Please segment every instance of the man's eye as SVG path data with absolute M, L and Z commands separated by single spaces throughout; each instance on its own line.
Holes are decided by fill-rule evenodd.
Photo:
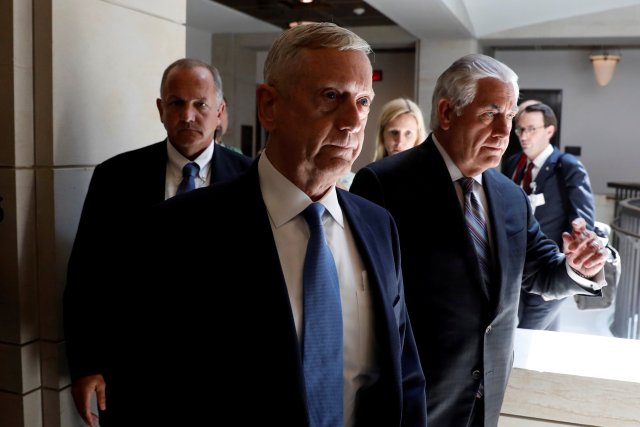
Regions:
M 360 104 L 365 107 L 369 107 L 371 102 L 372 101 L 368 98 L 363 98 L 359 100 L 359 102 Z
M 334 100 L 338 98 L 338 96 L 337 92 L 333 91 L 328 91 L 326 92 L 325 93 L 325 97 L 331 100 Z

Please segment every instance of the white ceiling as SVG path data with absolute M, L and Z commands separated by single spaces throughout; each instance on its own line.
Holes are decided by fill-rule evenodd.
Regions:
M 473 38 L 496 45 L 611 44 L 640 44 L 640 0 L 366 0 L 374 7 L 397 23 L 402 28 L 419 39 L 456 39 Z M 280 32 L 281 29 L 210 0 L 187 0 L 187 25 L 212 33 Z

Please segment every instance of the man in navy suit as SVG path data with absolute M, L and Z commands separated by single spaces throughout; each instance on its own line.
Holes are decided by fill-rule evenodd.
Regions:
M 361 150 L 370 104 L 373 98 L 369 44 L 352 32 L 330 23 L 312 23 L 284 31 L 275 41 L 265 61 L 265 82 L 257 90 L 257 109 L 262 126 L 269 132 L 265 150 L 248 172 L 235 180 L 174 198 L 155 208 L 143 227 L 133 278 L 139 292 L 123 310 L 131 317 L 127 352 L 120 351 L 121 376 L 113 382 L 112 391 L 118 396 L 109 409 L 119 414 L 133 414 L 149 424 L 157 419 L 172 425 L 211 424 L 301 426 L 426 426 L 426 405 L 424 380 L 405 304 L 397 230 L 389 213 L 375 204 L 336 188 L 337 178 L 347 173 Z M 305 255 L 310 231 L 303 214 L 311 204 L 322 205 L 324 231 L 337 271 L 342 327 L 327 333 L 327 343 L 340 333 L 343 359 L 338 366 L 340 421 L 324 419 L 330 411 L 320 411 L 320 420 L 311 417 L 311 408 L 326 403 L 307 394 L 314 387 L 305 371 L 306 301 Z M 336 364 L 337 358 L 326 358 L 324 365 Z M 161 370 L 146 369 L 150 361 Z M 338 305 L 332 304 L 326 309 L 333 312 Z M 178 225 L 167 229 L 165 223 Z
M 389 209 L 397 224 L 400 237 L 407 303 L 427 385 L 428 422 L 435 426 L 496 426 L 511 367 L 520 287 L 552 299 L 577 293 L 596 294 L 602 285 L 602 267 L 607 255 L 593 233 L 586 231 L 582 220 L 576 221 L 571 235 L 565 233 L 565 254 L 559 252 L 557 245 L 543 235 L 523 191 L 493 168 L 498 165 L 507 145 L 518 96 L 517 76 L 510 68 L 489 56 L 474 54 L 457 59 L 439 78 L 433 94 L 430 137 L 421 145 L 363 168 L 357 173 L 351 190 Z M 466 183 L 463 189 L 459 179 Z
M 557 128 L 557 121 L 554 111 L 548 106 L 539 102 L 523 107 L 515 118 L 516 133 L 522 147 L 522 152 L 514 155 L 506 160 L 503 172 L 515 182 L 520 185 L 528 195 L 536 218 L 544 234 L 561 246 L 563 232 L 571 230 L 571 222 L 577 218 L 584 218 L 588 230 L 593 230 L 595 218 L 595 206 L 588 174 L 581 162 L 571 154 L 564 154 L 549 143 Z M 546 301 L 539 295 L 522 292 L 519 309 L 519 328 L 554 330 L 563 299 Z
M 105 304 L 104 294 L 112 284 L 101 282 L 101 276 L 112 266 L 105 262 L 110 253 L 121 251 L 122 242 L 114 238 L 120 231 L 145 213 L 147 209 L 175 195 L 183 178 L 182 171 L 185 164 L 194 162 L 200 170 L 194 180 L 195 188 L 227 180 L 238 175 L 249 167 L 252 160 L 213 143 L 214 133 L 224 109 L 221 77 L 217 69 L 201 61 L 192 59 L 179 59 L 167 67 L 161 81 L 161 96 L 156 102 L 160 117 L 167 131 L 167 139 L 152 145 L 118 155 L 97 166 L 93 174 L 84 205 L 68 268 L 67 284 L 64 296 L 64 321 L 67 355 L 72 381 L 72 393 L 79 413 L 87 424 L 95 425 L 95 418 L 90 409 L 90 401 L 95 392 L 100 410 L 106 408 L 104 376 L 108 375 L 105 357 L 104 331 L 112 326 L 107 320 L 111 307 Z M 103 427 L 108 424 L 108 416 L 100 420 Z

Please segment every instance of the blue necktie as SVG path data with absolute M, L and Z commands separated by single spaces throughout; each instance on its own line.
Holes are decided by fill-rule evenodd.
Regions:
M 182 170 L 183 174 L 183 178 L 181 182 L 178 187 L 176 194 L 186 193 L 196 188 L 195 179 L 198 175 L 200 168 L 198 164 L 194 162 L 190 162 L 185 165 Z
M 477 253 L 482 278 L 485 284 L 489 284 L 491 275 L 491 255 L 488 239 L 487 227 L 484 210 L 478 199 L 473 191 L 473 178 L 464 177 L 459 180 L 464 194 L 464 210 L 466 222 Z
M 343 339 L 342 316 L 338 276 L 334 260 L 325 238 L 322 217 L 325 207 L 318 203 L 313 203 L 304 210 L 303 214 L 309 226 L 310 234 L 303 268 L 303 341 L 302 348 L 304 373 L 308 407 L 311 427 L 337 427 L 343 425 Z

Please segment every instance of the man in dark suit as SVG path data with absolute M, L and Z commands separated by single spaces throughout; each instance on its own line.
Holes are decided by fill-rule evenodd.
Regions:
M 557 128 L 557 121 L 554 111 L 548 106 L 540 102 L 521 108 L 515 119 L 516 132 L 523 150 L 506 160 L 503 172 L 523 188 L 529 197 L 536 218 L 544 234 L 561 246 L 563 232 L 571 231 L 571 222 L 577 218 L 583 218 L 589 231 L 594 229 L 595 213 L 595 205 L 587 171 L 579 160 L 571 154 L 564 154 L 549 143 Z M 546 301 L 539 295 L 522 292 L 519 309 L 519 322 L 518 327 L 530 329 L 545 329 L 554 330 L 563 299 Z
M 112 266 L 104 262 L 111 252 L 119 252 L 123 243 L 114 238 L 128 223 L 132 223 L 149 208 L 176 194 L 183 179 L 182 171 L 186 164 L 197 165 L 198 171 L 191 181 L 195 188 L 227 180 L 238 175 L 249 167 L 251 159 L 211 143 L 224 106 L 220 103 L 223 95 L 220 75 L 217 69 L 201 61 L 190 59 L 181 59 L 168 66 L 163 75 L 161 83 L 161 96 L 157 101 L 160 118 L 167 131 L 167 139 L 152 145 L 115 156 L 96 167 L 85 201 L 68 268 L 68 275 L 64 298 L 64 320 L 67 354 L 72 382 L 72 392 L 77 409 L 86 423 L 95 425 L 95 415 L 91 414 L 90 401 L 95 392 L 100 409 L 106 409 L 104 378 L 106 367 L 104 344 L 104 331 L 112 326 L 106 319 L 110 307 L 105 304 L 104 295 L 110 285 L 99 278 Z M 104 427 L 108 421 L 104 418 L 101 423 Z
M 161 421 L 195 425 L 200 420 L 237 425 L 320 426 L 426 426 L 425 384 L 404 301 L 398 237 L 394 222 L 387 211 L 370 202 L 335 187 L 337 178 L 349 171 L 362 146 L 364 130 L 373 94 L 368 44 L 352 32 L 328 23 L 313 23 L 282 32 L 270 50 L 265 63 L 265 82 L 257 91 L 258 115 L 269 136 L 265 151 L 246 174 L 222 185 L 194 191 L 163 203 L 148 217 L 141 238 L 142 248 L 134 251 L 150 257 L 133 277 L 143 291 L 127 311 L 133 317 L 129 350 L 121 361 L 123 375 L 114 382 L 113 393 L 126 395 L 135 390 L 164 390 L 153 394 L 153 407 L 161 409 Z M 307 224 L 306 212 L 317 207 L 322 212 L 321 223 L 336 272 L 332 296 L 318 300 L 318 307 L 308 305 L 308 265 L 317 259 L 310 252 L 312 231 Z M 325 395 L 329 388 L 317 388 L 309 368 L 309 340 L 320 323 L 310 315 L 321 307 L 331 322 L 341 319 L 342 325 L 325 333 L 323 342 L 343 348 L 333 356 L 325 356 L 316 374 L 331 366 L 339 369 L 325 375 L 338 379 L 335 394 Z M 109 408 L 119 414 L 135 412 L 145 421 L 156 420 L 140 404 L 144 393 L 135 392 L 132 398 L 121 398 Z M 161 372 L 145 372 L 145 360 L 163 366 Z M 214 354 L 202 350 L 204 340 L 214 347 Z M 328 273 L 315 276 L 322 279 L 332 276 Z M 178 226 L 166 229 L 167 222 Z
M 431 118 L 432 133 L 423 144 L 363 168 L 357 173 L 351 190 L 389 209 L 398 226 L 408 307 L 427 384 L 428 422 L 435 426 L 496 426 L 512 363 L 513 345 L 520 287 L 552 299 L 577 293 L 594 294 L 603 284 L 600 276 L 590 280 L 579 278 L 599 276 L 606 256 L 596 237 L 577 221 L 572 235 L 565 235 L 565 257 L 552 240 L 544 236 L 533 216 L 525 194 L 511 181 L 495 170 L 506 147 L 518 96 L 517 75 L 505 65 L 487 56 L 475 54 L 459 58 L 439 77 L 434 91 Z

